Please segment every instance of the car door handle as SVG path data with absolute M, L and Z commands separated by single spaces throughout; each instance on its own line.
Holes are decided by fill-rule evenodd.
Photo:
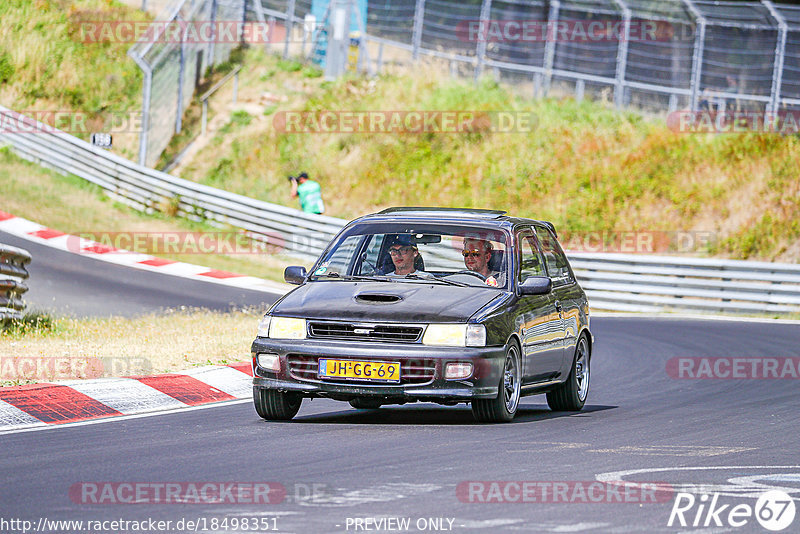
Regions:
M 562 304 L 558 300 L 553 304 L 555 304 L 555 308 L 560 312 L 562 311 Z

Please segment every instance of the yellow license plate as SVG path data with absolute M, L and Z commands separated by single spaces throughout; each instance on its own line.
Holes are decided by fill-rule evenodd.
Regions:
M 394 362 L 366 361 L 330 359 L 321 358 L 319 362 L 318 377 L 323 378 L 339 378 L 353 380 L 360 380 L 382 382 L 400 382 L 400 362 Z

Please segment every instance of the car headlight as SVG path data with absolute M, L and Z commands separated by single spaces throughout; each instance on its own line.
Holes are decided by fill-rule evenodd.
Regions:
M 271 316 L 267 315 L 260 319 L 258 324 L 257 337 L 269 337 L 269 331 L 271 320 Z
M 268 337 L 275 339 L 306 339 L 306 319 L 281 317 L 272 317 L 269 326 L 269 333 Z
M 468 346 L 472 347 L 485 346 L 486 342 L 486 331 L 484 325 L 480 324 L 429 324 L 422 339 L 423 344 L 441 346 Z

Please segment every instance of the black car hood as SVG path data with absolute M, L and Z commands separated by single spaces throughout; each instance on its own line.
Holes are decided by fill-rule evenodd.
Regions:
M 393 282 L 339 281 L 321 281 L 306 283 L 285 296 L 272 310 L 274 315 L 322 319 L 374 322 L 464 322 L 500 294 L 497 290 L 481 287 L 461 287 L 415 281 Z

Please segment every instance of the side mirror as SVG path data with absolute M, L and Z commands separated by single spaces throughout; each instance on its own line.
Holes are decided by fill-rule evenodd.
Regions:
M 285 268 L 284 274 L 284 278 L 285 282 L 296 285 L 300 285 L 303 284 L 306 278 L 307 274 L 305 267 L 301 266 L 289 266 Z
M 522 295 L 541 295 L 548 294 L 552 288 L 552 282 L 550 278 L 546 277 L 530 277 L 520 284 L 519 288 Z

